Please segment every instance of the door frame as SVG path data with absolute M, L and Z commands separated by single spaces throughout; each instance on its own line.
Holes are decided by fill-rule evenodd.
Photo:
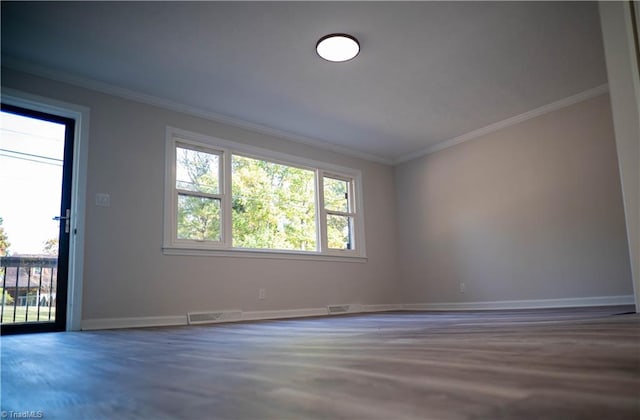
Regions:
M 73 164 L 73 150 L 75 130 L 75 119 L 38 111 L 29 108 L 19 107 L 2 102 L 2 112 L 42 122 L 64 125 L 63 155 L 62 159 L 63 163 L 61 169 L 62 181 L 60 188 L 59 205 L 52 220 L 58 220 L 58 243 L 56 292 L 54 320 L 40 321 L 40 305 L 38 301 L 38 321 L 34 322 L 22 322 L 3 324 L 1 334 L 10 334 L 44 332 L 56 332 L 66 330 L 68 277 L 69 249 L 69 241 L 72 234 L 70 217 L 71 201 L 71 188 Z M 42 285 L 42 271 L 38 288 L 38 294 Z M 29 265 L 29 280 L 31 277 L 32 267 Z M 53 281 L 53 268 L 51 268 L 51 281 Z M 17 277 L 15 293 L 18 291 Z M 66 214 L 65 220 L 60 218 Z M 17 293 L 13 299 L 18 299 Z M 22 264 L 18 263 L 18 268 Z M 16 317 L 14 312 L 14 322 Z
M 89 134 L 89 122 L 90 110 L 86 107 L 3 87 L 1 102 L 11 105 L 72 119 L 75 121 L 74 135 L 71 190 L 71 233 L 69 237 L 69 261 L 67 286 L 66 331 L 76 331 L 81 329 L 82 311 L 82 298 L 83 280 L 86 204 Z

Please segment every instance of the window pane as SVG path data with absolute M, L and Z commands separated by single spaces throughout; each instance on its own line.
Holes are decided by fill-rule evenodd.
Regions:
M 221 241 L 220 199 L 208 198 L 179 194 L 178 199 L 177 228 L 177 235 L 178 239 L 210 241 Z
M 327 231 L 328 247 L 332 249 L 353 249 L 352 238 L 352 217 L 346 216 L 327 214 Z
M 219 185 L 220 180 L 219 173 L 219 155 L 178 147 L 176 149 L 176 188 L 189 191 L 202 192 L 212 194 L 218 194 L 220 190 Z
M 234 155 L 232 159 L 232 218 L 233 246 L 243 248 L 297 250 L 312 251 L 317 250 L 315 191 L 315 171 Z
M 328 177 L 324 177 L 324 202 L 325 209 L 330 210 L 346 212 L 349 212 L 349 203 L 348 199 L 349 183 L 348 181 L 340 180 Z

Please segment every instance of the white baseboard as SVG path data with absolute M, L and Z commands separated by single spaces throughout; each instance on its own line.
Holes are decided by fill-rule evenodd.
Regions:
M 134 328 L 166 326 L 175 326 L 188 325 L 188 320 L 187 315 L 179 315 L 177 316 L 141 317 L 137 318 L 117 318 L 91 319 L 83 320 L 81 326 L 81 330 L 92 330 Z M 216 321 L 208 322 L 211 324 L 215 323 L 228 322 L 286 319 L 303 317 L 324 316 L 330 315 L 326 306 L 321 308 L 311 308 L 257 311 L 242 311 L 240 317 L 227 318 Z M 368 312 L 364 309 L 365 305 L 350 305 L 359 310 L 350 311 L 349 313 L 355 313 Z M 388 305 L 376 305 L 387 307 Z
M 248 321 L 253 320 L 258 320 L 281 319 L 304 317 L 319 316 L 324 316 L 328 315 L 327 308 L 307 308 L 305 309 L 273 310 L 267 311 L 251 311 L 243 312 L 242 320 Z
M 469 302 L 428 303 L 394 304 L 350 305 L 358 311 L 353 310 L 347 313 L 364 313 L 394 311 L 440 311 L 475 310 L 526 309 L 576 307 L 634 305 L 634 295 L 623 295 L 621 296 L 613 296 L 555 299 L 525 300 Z M 170 316 L 91 319 L 82 320 L 81 330 L 95 330 L 188 325 L 187 315 Z M 321 308 L 312 308 L 277 310 L 255 311 L 243 311 L 241 318 L 222 321 L 229 322 L 285 319 L 329 315 L 327 307 Z
M 376 304 L 372 305 L 363 305 L 363 312 L 382 312 L 397 311 L 401 311 L 404 309 L 402 304 Z
M 175 316 L 141 317 L 121 318 L 86 319 L 81 322 L 81 330 L 95 330 L 116 329 L 135 328 L 189 325 L 187 315 L 177 315 Z M 284 319 L 301 317 L 320 316 L 327 316 L 328 312 L 326 308 L 309 308 L 307 309 L 273 310 L 271 311 L 252 311 L 242 312 L 241 317 L 237 318 L 220 320 L 210 323 L 232 322 L 277 319 Z
M 526 300 L 493 301 L 469 302 L 427 303 L 420 303 L 402 304 L 403 310 L 437 311 L 474 310 L 526 309 L 547 308 L 588 307 L 597 306 L 608 306 L 631 305 L 635 303 L 633 295 L 623 295 L 619 296 L 586 297 L 576 298 L 550 299 Z
M 115 329 L 128 328 L 151 327 L 170 326 L 187 325 L 187 315 L 179 315 L 177 316 L 136 317 L 126 318 L 115 318 L 87 319 L 81 321 L 81 330 L 92 330 Z

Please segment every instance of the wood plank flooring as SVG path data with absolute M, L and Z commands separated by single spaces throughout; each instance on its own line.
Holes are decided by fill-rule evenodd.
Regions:
M 49 419 L 421 419 L 640 419 L 640 315 L 619 313 L 630 311 L 630 307 L 547 310 L 462 312 L 405 312 L 201 326 L 5 336 L 1 338 L 1 406 L 10 419 L 13 413 L 33 412 Z

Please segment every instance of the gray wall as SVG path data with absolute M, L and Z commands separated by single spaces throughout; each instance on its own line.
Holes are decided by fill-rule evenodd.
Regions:
M 395 179 L 399 230 L 399 261 L 404 302 L 470 302 L 630 295 L 632 290 L 619 176 L 608 95 L 600 96 L 518 124 L 398 166 Z M 460 283 L 465 283 L 466 291 L 460 292 Z
M 88 107 L 91 113 L 88 172 L 83 311 L 83 319 L 184 315 L 189 311 L 235 309 L 248 310 L 268 310 L 323 307 L 335 303 L 353 303 L 372 304 L 398 302 L 398 293 L 395 242 L 396 235 L 392 168 L 237 128 L 9 70 L 3 68 L 2 85 L 14 89 Z M 303 157 L 362 170 L 368 262 L 344 262 L 216 257 L 165 256 L 162 252 L 165 129 L 167 125 Z M 95 193 L 104 192 L 111 194 L 111 207 L 95 207 Z M 267 299 L 258 301 L 258 288 L 266 288 Z

